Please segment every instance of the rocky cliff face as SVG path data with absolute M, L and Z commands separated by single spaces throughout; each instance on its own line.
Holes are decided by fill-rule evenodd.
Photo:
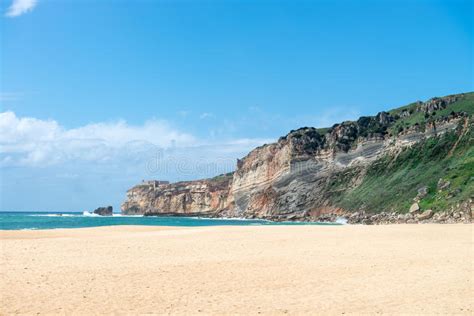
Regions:
M 122 205 L 122 213 L 130 215 L 144 214 L 147 215 L 167 215 L 184 216 L 205 215 L 210 216 L 215 215 L 224 210 L 231 209 L 232 207 L 229 197 L 230 184 L 232 180 L 232 174 L 229 174 L 210 179 L 180 182 L 169 184 L 154 185 L 149 183 L 143 183 L 134 187 L 127 192 L 127 199 Z
M 418 102 L 409 107 L 389 112 L 381 112 L 371 117 L 362 117 L 355 121 L 344 122 L 325 129 L 319 129 L 307 127 L 292 131 L 274 143 L 256 148 L 245 157 L 237 161 L 237 167 L 234 173 L 212 179 L 175 183 L 153 187 L 146 185 L 138 185 L 128 191 L 127 200 L 122 206 L 122 213 L 127 214 L 140 214 L 193 215 L 252 218 L 263 218 L 277 220 L 315 220 L 326 214 L 344 213 L 350 211 L 335 200 L 334 196 L 355 188 L 363 182 L 368 167 L 384 155 L 396 155 L 403 149 L 431 137 L 438 137 L 447 132 L 455 130 L 464 122 L 469 122 L 471 115 L 463 111 L 449 111 L 451 106 L 454 110 L 460 99 L 465 103 L 466 95 L 457 95 L 443 98 L 435 98 L 425 102 Z M 344 180 L 344 186 L 335 187 L 331 184 L 342 176 Z M 435 115 L 436 111 L 444 111 L 449 113 Z M 474 103 L 469 103 L 468 107 L 474 107 Z M 469 93 L 469 102 L 473 99 Z M 466 128 L 472 127 L 470 122 Z

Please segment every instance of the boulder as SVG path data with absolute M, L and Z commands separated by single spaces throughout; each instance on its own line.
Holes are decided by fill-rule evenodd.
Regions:
M 434 213 L 431 209 L 427 210 L 417 216 L 417 219 L 420 220 L 426 220 L 432 217 Z
M 444 221 L 447 220 L 449 216 L 448 215 L 446 212 L 440 212 L 442 213 L 438 213 L 438 217 L 436 218 L 440 221 Z
M 92 213 L 102 216 L 112 216 L 113 214 L 113 207 L 111 206 L 107 206 L 109 207 L 100 207 L 93 211 L 95 212 Z
M 424 187 L 420 187 L 417 191 L 418 191 L 418 193 L 417 197 L 420 199 L 425 198 L 428 193 L 428 187 L 426 186 L 422 186 Z
M 412 214 L 419 212 L 420 208 L 418 204 L 419 203 L 413 203 L 410 208 L 409 211 Z
M 450 181 L 444 180 L 441 178 L 440 178 L 437 185 L 438 190 L 443 190 L 447 189 L 450 185 Z
M 363 219 L 362 222 L 362 224 L 367 225 L 372 225 L 373 223 L 371 219 L 365 218 L 367 219 Z

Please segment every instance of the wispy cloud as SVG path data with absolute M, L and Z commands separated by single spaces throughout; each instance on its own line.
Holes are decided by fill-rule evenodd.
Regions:
M 187 117 L 190 113 L 190 111 L 186 110 L 181 110 L 176 113 L 181 117 Z
M 214 117 L 214 115 L 213 114 L 208 112 L 203 112 L 205 113 L 200 114 L 199 118 L 202 119 L 206 119 Z
M 37 5 L 38 1 L 36 0 L 13 0 L 12 4 L 10 6 L 7 10 L 5 16 L 10 17 L 16 17 L 26 13 L 33 10 L 33 8 Z
M 23 95 L 22 93 L 6 92 L 0 92 L 0 102 L 11 101 L 16 101 L 20 99 Z

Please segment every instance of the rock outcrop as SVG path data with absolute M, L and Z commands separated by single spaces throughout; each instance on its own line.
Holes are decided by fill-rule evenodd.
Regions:
M 111 206 L 107 206 L 109 207 L 100 207 L 94 210 L 93 213 L 101 216 L 112 216 L 113 214 L 113 207 Z
M 469 115 L 460 111 L 431 119 L 430 115 L 423 126 L 418 123 L 407 126 L 403 125 L 404 120 L 421 112 L 426 114 L 445 109 L 457 101 L 463 99 L 463 94 L 441 98 L 434 98 L 424 103 L 419 102 L 409 109 L 379 113 L 375 116 L 362 117 L 355 121 L 347 121 L 325 129 L 306 127 L 294 130 L 274 143 L 256 148 L 245 157 L 237 160 L 236 172 L 210 179 L 163 184 L 153 185 L 146 183 L 135 186 L 127 192 L 127 199 L 122 206 L 122 213 L 127 214 L 254 218 L 277 220 L 315 220 L 334 219 L 339 216 L 349 217 L 349 222 L 369 224 L 376 222 L 383 222 L 387 216 L 379 216 L 380 220 L 371 216 L 355 217 L 347 216 L 356 213 L 350 212 L 335 201 L 334 197 L 344 191 L 356 188 L 363 180 L 370 165 L 385 155 L 396 156 L 406 148 L 431 137 L 438 137 L 444 133 L 456 130 L 462 123 L 471 119 Z M 398 218 L 399 212 L 386 222 L 398 222 L 419 221 L 431 218 L 433 214 L 422 213 L 422 218 L 417 218 L 415 213 L 421 210 L 416 202 L 417 211 L 410 209 L 410 218 Z M 414 191 L 418 200 L 428 195 L 428 187 L 415 187 Z M 361 209 L 357 216 L 378 211 Z M 342 189 L 332 184 L 339 182 L 344 182 Z M 397 130 L 397 123 L 404 128 Z

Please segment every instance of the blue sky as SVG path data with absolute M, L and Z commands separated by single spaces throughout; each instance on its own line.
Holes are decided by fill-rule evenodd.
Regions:
M 119 205 L 127 188 L 145 178 L 165 178 L 173 181 L 203 177 L 232 169 L 235 161 L 253 147 L 273 140 L 300 126 L 326 126 L 342 120 L 353 119 L 421 99 L 473 90 L 473 1 L 184 1 L 119 0 L 94 1 L 0 0 L 0 32 L 1 42 L 0 57 L 1 153 L 0 210 L 81 210 L 104 204 Z M 159 156 L 161 168 L 149 168 Z

